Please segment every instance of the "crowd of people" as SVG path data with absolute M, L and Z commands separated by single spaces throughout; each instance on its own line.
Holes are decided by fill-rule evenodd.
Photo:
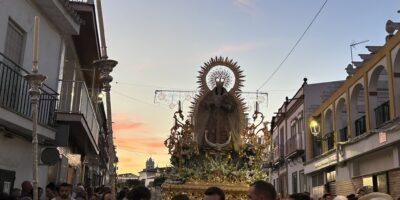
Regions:
M 113 197 L 111 188 L 103 186 L 97 188 L 85 187 L 79 183 L 75 188 L 70 184 L 64 183 L 57 185 L 53 183 L 50 183 L 46 186 L 45 191 L 40 186 L 38 189 L 38 199 L 41 200 L 114 200 L 115 198 Z M 33 200 L 33 187 L 31 181 L 25 181 L 21 184 L 21 188 L 13 188 L 9 194 L 4 193 L 0 193 L 0 200 Z
M 274 188 L 270 183 L 263 181 L 255 181 L 251 186 L 248 192 L 248 199 L 253 200 L 277 200 L 277 194 Z M 117 200 L 151 200 L 151 194 L 150 190 L 143 186 L 138 186 L 131 190 L 125 188 L 119 192 L 117 196 Z M 203 200 L 225 200 L 225 195 L 222 189 L 215 187 L 211 187 L 204 191 L 203 196 Z M 174 200 L 190 200 L 189 196 L 185 194 L 178 194 L 171 199 Z
M 114 197 L 111 188 L 103 186 L 97 188 L 85 187 L 79 183 L 74 189 L 71 184 L 65 183 L 58 185 L 49 182 L 44 191 L 40 186 L 38 189 L 38 199 L 41 200 L 120 200 L 151 200 L 151 193 L 149 189 L 144 186 L 137 186 L 130 190 L 128 188 L 124 188 Z M 282 197 L 281 194 L 276 192 L 273 185 L 265 181 L 257 181 L 250 185 L 250 187 L 247 196 L 249 200 L 318 200 L 312 198 L 308 192 L 292 194 L 287 197 Z M 346 196 L 337 196 L 327 193 L 317 199 L 319 200 L 394 200 L 390 195 L 379 193 L 372 193 L 368 194 L 366 188 L 359 188 L 356 192 L 356 194 L 350 194 Z M 21 189 L 15 188 L 11 191 L 9 195 L 5 193 L 0 193 L 0 200 L 33 200 L 33 187 L 30 181 L 24 181 L 21 185 Z M 225 200 L 225 195 L 223 189 L 216 187 L 211 187 L 204 191 L 202 199 L 205 200 Z M 172 200 L 191 200 L 186 194 L 180 194 L 173 197 Z

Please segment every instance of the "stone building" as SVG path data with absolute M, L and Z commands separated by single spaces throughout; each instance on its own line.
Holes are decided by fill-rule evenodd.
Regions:
M 390 193 L 396 200 L 400 195 L 400 120 L 400 34 L 398 30 L 399 26 L 389 21 L 386 26 L 388 35 L 383 46 L 366 46 L 370 54 L 360 54 L 362 61 L 353 63 L 355 68 L 351 65 L 347 67 L 349 75 L 344 83 L 312 113 L 311 117 L 307 119 L 307 124 L 313 120 L 316 128 L 313 136 L 309 131 L 306 135 L 306 160 L 304 171 L 306 176 L 307 188 L 313 195 L 318 196 L 323 192 L 329 192 L 339 195 L 346 195 L 355 192 L 358 187 L 365 186 L 371 191 Z

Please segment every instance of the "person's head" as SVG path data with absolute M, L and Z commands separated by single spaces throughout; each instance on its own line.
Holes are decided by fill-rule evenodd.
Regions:
M 349 194 L 351 195 L 347 195 L 346 198 L 349 200 L 356 200 L 357 199 L 355 194 Z
M 113 198 L 111 190 L 106 190 L 103 195 L 102 198 L 102 200 L 114 200 L 114 198 Z
M 52 199 L 57 196 L 57 190 L 56 186 L 53 182 L 49 182 L 51 183 L 47 184 L 46 189 L 46 195 L 47 199 Z
M 303 192 L 304 195 L 310 196 L 310 193 L 308 192 Z
M 332 199 L 335 200 L 348 200 L 348 198 L 344 196 L 340 195 L 337 196 Z
M 333 200 L 333 196 L 329 193 L 325 193 L 322 198 L 324 200 Z
M 136 187 L 130 191 L 129 191 L 127 196 L 128 200 L 150 200 L 151 198 L 151 194 L 149 190 L 144 186 L 138 186 Z
M 69 196 L 70 198 L 71 190 L 72 189 L 70 184 L 66 183 L 62 183 L 59 187 L 58 189 L 58 193 L 61 198 L 63 199 L 67 199 Z
M 212 187 L 208 188 L 204 193 L 203 196 L 203 200 L 225 200 L 225 196 L 223 191 L 220 188 L 216 187 Z
M 277 196 L 276 190 L 275 189 L 273 185 L 265 181 L 259 180 L 261 181 L 257 181 L 250 185 L 250 188 L 248 194 L 248 199 L 253 200 L 276 200 Z
M 13 188 L 15 189 L 11 190 L 10 197 L 14 199 L 19 199 L 21 196 L 21 189 L 17 188 Z
M 357 189 L 356 193 L 358 198 L 365 195 L 366 193 L 366 191 L 364 187 L 361 187 Z
M 310 196 L 307 195 L 303 193 L 295 193 L 297 194 L 293 194 L 289 196 L 289 199 L 292 200 L 310 200 Z
M 87 194 L 84 187 L 81 185 L 77 187 L 75 193 L 76 193 L 76 197 L 80 197 L 85 198 Z
M 43 188 L 39 187 L 38 188 L 38 195 L 39 199 L 40 199 L 43 193 Z
M 126 198 L 127 193 L 128 192 L 124 189 L 126 188 L 123 189 L 119 192 L 117 196 L 117 200 L 122 200 L 125 196 Z
M 178 194 L 180 195 L 176 195 L 170 200 L 189 200 L 189 197 L 187 195 L 183 194 Z
M 9 198 L 9 195 L 8 194 L 4 192 L 0 192 L 0 200 L 5 200 Z
M 22 188 L 21 195 L 24 196 L 28 196 L 32 195 L 33 189 L 32 183 L 29 181 L 24 181 L 23 183 L 22 181 L 21 188 Z

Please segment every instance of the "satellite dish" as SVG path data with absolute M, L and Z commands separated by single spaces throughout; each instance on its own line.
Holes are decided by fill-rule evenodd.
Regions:
M 55 148 L 53 147 L 49 147 L 44 149 L 41 154 L 41 160 L 43 164 L 50 165 L 54 165 L 58 162 L 60 161 L 60 155 L 59 151 Z

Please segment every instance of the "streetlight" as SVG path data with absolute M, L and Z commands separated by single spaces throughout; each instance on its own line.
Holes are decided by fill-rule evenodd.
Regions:
M 320 132 L 320 126 L 318 122 L 314 119 L 313 120 L 312 119 L 310 123 L 310 127 L 311 133 L 314 135 L 312 136 L 318 137 L 318 136 Z
M 313 136 L 319 141 L 323 141 L 328 140 L 331 136 L 331 134 L 325 134 L 325 135 L 321 137 L 320 134 L 320 125 L 317 120 L 313 119 L 312 119 L 309 124 L 310 130 Z

